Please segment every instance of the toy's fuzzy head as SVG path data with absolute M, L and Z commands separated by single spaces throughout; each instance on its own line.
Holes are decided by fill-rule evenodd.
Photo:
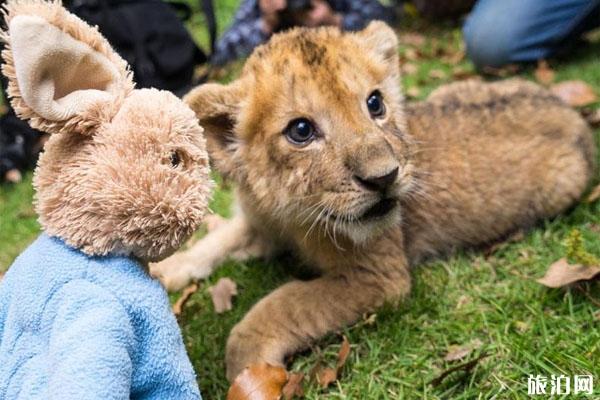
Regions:
M 127 65 L 112 49 L 99 32 L 65 10 L 58 2 L 14 1 L 7 5 L 5 11 L 8 30 L 2 34 L 7 45 L 2 54 L 5 63 L 1 70 L 9 80 L 8 94 L 17 114 L 33 127 L 51 134 L 35 171 L 36 207 L 42 227 L 51 235 L 62 238 L 66 243 L 90 255 L 123 254 L 136 257 L 144 261 L 157 261 L 171 254 L 196 230 L 205 213 L 212 184 L 209 177 L 208 159 L 201 127 L 191 109 L 169 92 L 150 89 L 135 90 Z

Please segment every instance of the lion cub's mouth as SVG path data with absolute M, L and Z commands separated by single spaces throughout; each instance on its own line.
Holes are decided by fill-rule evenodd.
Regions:
M 368 220 L 380 218 L 385 216 L 391 212 L 397 205 L 398 202 L 397 199 L 391 198 L 384 198 L 372 206 L 363 213 L 359 218 L 361 220 Z

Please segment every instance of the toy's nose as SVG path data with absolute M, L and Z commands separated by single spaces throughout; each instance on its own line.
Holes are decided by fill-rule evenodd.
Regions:
M 396 180 L 398 176 L 399 171 L 399 167 L 395 167 L 390 171 L 380 176 L 362 177 L 358 175 L 354 175 L 355 180 L 363 187 L 369 190 L 383 192 L 387 190 Z

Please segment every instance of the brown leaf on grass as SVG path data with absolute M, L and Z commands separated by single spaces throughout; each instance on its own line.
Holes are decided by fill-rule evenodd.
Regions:
M 538 82 L 544 85 L 550 85 L 554 80 L 555 76 L 555 72 L 550 67 L 546 60 L 539 60 L 534 75 Z
M 600 185 L 597 185 L 590 193 L 586 199 L 587 204 L 588 203 L 590 203 L 594 202 L 600 198 Z
M 229 278 L 220 278 L 215 285 L 208 288 L 214 307 L 216 313 L 219 314 L 232 309 L 232 297 L 238 294 L 237 291 L 237 286 L 235 282 Z
M 182 293 L 178 300 L 173 304 L 172 308 L 173 312 L 176 316 L 180 316 L 182 312 L 185 305 L 191 296 L 198 290 L 198 286 L 196 283 L 192 283 L 192 284 L 183 289 Z
M 4 179 L 8 182 L 13 184 L 20 183 L 22 180 L 22 176 L 21 172 L 17 169 L 11 169 L 5 173 Z
M 442 61 L 451 65 L 456 65 L 463 61 L 466 55 L 466 52 L 463 46 L 456 51 L 448 53 L 441 58 Z
M 286 370 L 281 367 L 277 367 L 264 363 L 260 363 L 251 365 L 243 370 L 236 378 L 229 389 L 227 396 L 227 400 L 280 400 L 283 388 L 287 381 L 288 376 Z
M 600 267 L 596 266 L 586 266 L 578 264 L 573 265 L 569 264 L 566 258 L 561 258 L 561 259 L 553 263 L 548 269 L 544 277 L 537 279 L 537 282 L 545 286 L 553 288 L 560 288 L 579 281 L 590 280 L 600 274 Z
M 426 38 L 424 35 L 417 32 L 404 32 L 399 34 L 399 42 L 403 45 L 418 47 L 422 46 L 426 43 Z
M 418 68 L 419 69 L 417 65 L 413 63 L 407 62 L 408 63 L 403 63 L 400 68 L 401 72 L 406 75 L 412 75 L 418 72 Z
M 598 100 L 594 90 L 586 83 L 580 80 L 571 80 L 569 81 L 564 81 L 550 86 L 551 92 L 562 100 L 567 104 L 574 107 L 585 106 L 593 103 Z
M 406 91 L 406 93 L 408 97 L 417 98 L 420 96 L 421 92 L 419 88 L 415 86 L 411 87 Z
M 331 383 L 335 382 L 338 378 L 339 373 L 345 364 L 350 353 L 350 344 L 347 338 L 343 335 L 343 340 L 339 350 L 335 369 L 327 367 L 325 368 L 317 367 L 315 371 L 315 375 L 318 383 L 322 388 L 327 388 Z
M 471 353 L 472 349 L 468 346 L 451 346 L 451 347 L 448 352 L 444 358 L 444 361 L 455 361 L 460 360 L 464 358 L 469 354 Z
M 489 355 L 485 353 L 482 353 L 477 357 L 469 361 L 455 366 L 442 372 L 439 376 L 429 382 L 429 384 L 435 387 L 439 386 L 443 381 L 446 377 L 455 372 L 459 371 L 463 371 L 468 374 L 480 361 Z
M 350 349 L 350 344 L 346 336 L 343 336 L 343 341 L 341 345 L 340 349 L 338 353 L 337 370 L 341 369 L 345 364 L 349 355 L 351 348 Z
M 475 349 L 481 347 L 482 343 L 480 340 L 477 339 L 466 345 L 458 346 L 454 345 L 449 347 L 449 351 L 444 358 L 444 361 L 456 361 L 460 360 L 464 358 L 468 355 Z
M 516 74 L 522 68 L 517 64 L 509 64 L 503 67 L 498 68 L 487 66 L 483 67 L 483 73 L 489 75 L 502 78 Z
M 417 50 L 413 48 L 409 48 L 405 50 L 404 54 L 404 58 L 407 60 L 412 61 L 416 61 L 421 59 L 422 58 L 422 54 Z
M 460 66 L 457 66 L 452 69 L 452 77 L 456 80 L 463 80 L 479 76 L 473 71 Z
M 443 70 L 439 69 L 433 69 L 429 71 L 429 77 L 433 79 L 444 79 L 446 78 L 446 74 Z
M 317 370 L 316 377 L 318 384 L 323 388 L 327 388 L 329 385 L 337 380 L 337 373 L 336 369 L 331 368 L 327 367 L 328 368 L 320 368 Z
M 293 399 L 295 396 L 300 397 L 304 397 L 304 391 L 303 384 L 304 374 L 300 372 L 298 373 L 293 373 L 289 374 L 288 380 L 282 390 L 283 398 L 287 400 Z
M 4 276 L 5 272 L 1 271 L 0 272 L 0 280 L 1 282 Z
M 592 223 L 588 225 L 588 227 L 591 231 L 596 233 L 600 233 L 600 225 Z

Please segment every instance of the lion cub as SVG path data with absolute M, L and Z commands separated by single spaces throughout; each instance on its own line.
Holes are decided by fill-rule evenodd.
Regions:
M 488 84 L 473 82 L 457 83 L 436 90 L 425 103 L 405 104 L 399 88 L 398 41 L 392 29 L 376 21 L 359 33 L 341 33 L 333 28 L 297 29 L 275 36 L 270 43 L 257 49 L 247 62 L 240 78 L 228 85 L 208 84 L 194 89 L 186 98 L 205 129 L 211 158 L 217 170 L 237 184 L 239 215 L 198 242 L 192 249 L 154 267 L 171 290 L 206 275 L 227 256 L 245 248 L 247 255 L 259 256 L 270 250 L 292 249 L 303 260 L 321 269 L 322 277 L 308 281 L 291 281 L 258 302 L 233 330 L 227 343 L 227 378 L 232 379 L 248 364 L 260 361 L 281 365 L 285 356 L 308 346 L 310 342 L 353 321 L 387 302 L 396 302 L 410 292 L 409 266 L 429 256 L 498 239 L 516 229 L 558 214 L 579 199 L 595 169 L 595 145 L 588 127 L 579 115 L 537 85 L 517 80 Z

